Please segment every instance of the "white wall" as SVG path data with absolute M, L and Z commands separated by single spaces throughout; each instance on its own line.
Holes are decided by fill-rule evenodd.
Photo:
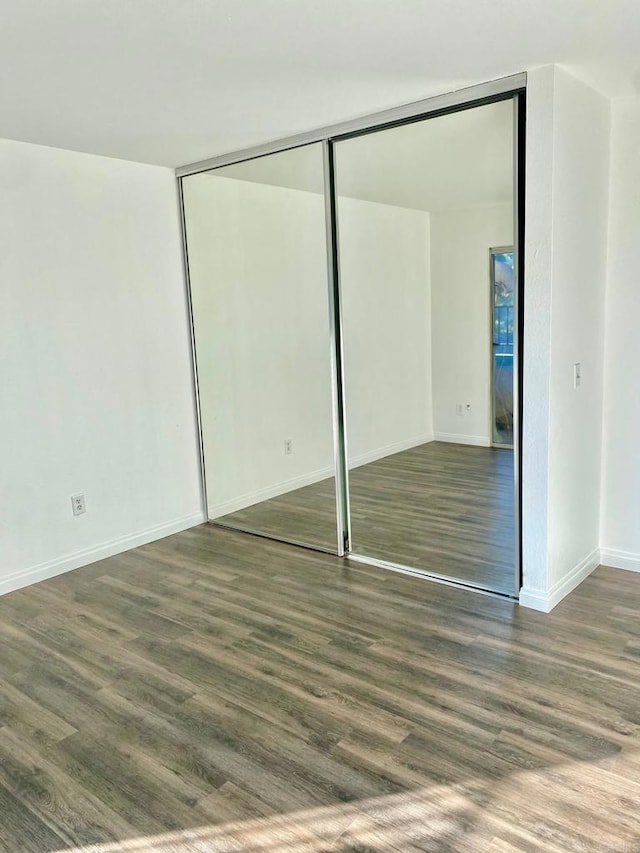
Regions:
M 174 179 L 170 170 L 2 140 L 0 144 L 0 229 L 4 240 L 0 260 L 0 361 L 3 379 L 0 412 L 0 591 L 6 591 L 192 525 L 201 519 L 196 436 L 190 374 L 190 361 Z M 88 510 L 84 516 L 72 517 L 70 495 L 84 491 Z
M 603 492 L 601 526 L 602 563 L 608 565 L 640 571 L 640 388 L 638 364 L 640 360 L 640 199 L 640 97 L 615 103 L 613 110 L 611 188 L 606 315 L 605 358 Z
M 553 243 L 551 358 L 550 392 L 551 396 L 549 514 L 549 590 L 558 590 L 598 565 L 602 431 L 604 308 L 607 254 L 610 119 L 608 101 L 561 69 L 557 69 L 555 82 Z M 582 378 L 580 388 L 574 389 L 573 364 L 581 362 Z
M 323 197 L 315 193 L 209 175 L 198 175 L 184 181 L 190 265 L 196 324 L 201 405 L 207 466 L 209 516 L 218 516 L 332 475 L 333 455 L 330 356 Z M 430 438 L 431 431 L 428 314 L 428 214 L 352 199 L 340 199 L 339 208 L 350 464 L 359 464 Z M 293 439 L 293 454 L 284 455 L 284 439 Z
M 558 67 L 530 73 L 529 79 L 526 279 L 524 356 L 525 362 L 524 393 L 525 397 L 523 473 L 524 495 L 523 541 L 524 582 L 521 602 L 547 611 L 582 580 L 599 562 L 599 525 L 603 387 L 602 353 L 607 234 L 609 140 L 609 112 L 607 100 Z M 573 388 L 573 363 L 582 363 L 582 386 Z
M 513 244 L 513 206 L 506 204 L 431 213 L 431 305 L 432 327 L 433 417 L 435 439 L 487 446 L 491 445 L 491 306 L 489 249 Z M 471 411 L 461 417 L 456 414 L 456 403 L 471 404 Z

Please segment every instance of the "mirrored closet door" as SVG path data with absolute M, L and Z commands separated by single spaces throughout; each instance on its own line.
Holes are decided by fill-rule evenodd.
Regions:
M 224 526 L 340 554 L 366 562 L 513 597 L 519 590 L 519 370 L 521 200 L 522 92 L 507 92 L 440 111 L 425 111 L 318 135 L 307 144 L 285 144 L 184 169 L 181 185 L 199 404 L 202 458 L 209 520 Z
M 327 279 L 322 144 L 314 144 L 184 177 L 182 184 L 208 515 L 209 519 L 233 528 L 335 551 L 337 541 L 334 466 L 331 349 Z
M 359 135 L 334 143 L 339 242 L 339 269 L 344 348 L 344 372 L 351 522 L 351 550 L 356 554 L 482 588 L 513 594 L 515 583 L 515 506 L 513 440 L 514 286 L 513 249 L 496 252 L 493 247 L 514 246 L 514 106 L 512 99 Z

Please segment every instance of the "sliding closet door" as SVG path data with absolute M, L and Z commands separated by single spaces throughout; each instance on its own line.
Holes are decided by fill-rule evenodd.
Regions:
M 516 560 L 513 449 L 493 447 L 492 400 L 493 352 L 490 249 L 514 244 L 514 107 L 511 99 L 339 140 L 334 145 L 339 241 L 339 265 L 343 334 L 347 437 L 351 518 L 351 549 L 356 555 L 513 595 Z M 515 399 L 503 378 L 504 393 Z
M 230 527 L 335 551 L 337 540 L 334 471 L 331 351 L 327 279 L 322 145 L 315 144 L 189 176 L 182 181 L 207 498 L 209 518 Z

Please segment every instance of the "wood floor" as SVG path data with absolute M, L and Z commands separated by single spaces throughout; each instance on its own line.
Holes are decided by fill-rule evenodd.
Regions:
M 349 477 L 353 550 L 363 555 L 422 569 L 509 594 L 515 592 L 513 451 L 438 442 L 430 442 L 351 470 Z M 335 481 L 331 478 L 230 514 L 218 520 L 231 526 L 334 549 L 336 545 Z
M 577 851 L 640 851 L 640 576 L 601 567 L 547 617 L 508 602 L 446 587 L 208 525 L 194 529 L 0 598 L 0 850 L 10 853 L 75 850 L 169 853 L 246 851 L 270 853 L 371 853 L 375 851 Z

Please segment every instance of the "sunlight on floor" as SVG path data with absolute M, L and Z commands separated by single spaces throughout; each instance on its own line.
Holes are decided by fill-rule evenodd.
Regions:
M 635 809 L 639 817 L 621 826 L 607 819 L 607 803 L 623 796 L 640 803 L 640 785 L 629 788 L 629 782 L 611 772 L 608 764 L 575 763 L 513 774 L 490 787 L 486 782 L 472 781 L 463 784 L 426 787 L 410 792 L 218 826 L 203 827 L 142 838 L 62 850 L 57 853 L 241 853 L 345 853 L 349 851 L 480 851 L 507 853 L 525 848 L 556 853 L 570 849 L 603 853 L 629 853 L 640 849 L 640 809 Z M 602 812 L 596 822 L 592 815 Z M 587 836 L 581 831 L 588 825 Z

